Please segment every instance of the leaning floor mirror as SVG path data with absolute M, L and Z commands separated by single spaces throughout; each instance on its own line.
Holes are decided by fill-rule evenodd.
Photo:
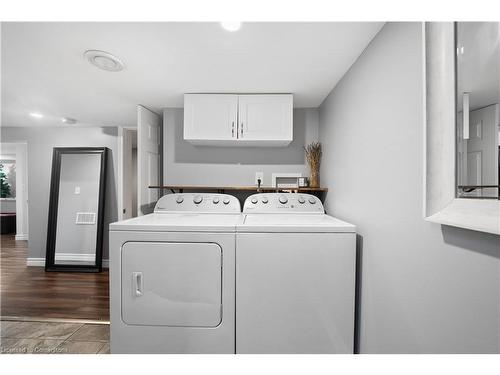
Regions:
M 100 272 L 102 268 L 102 255 L 106 177 L 106 169 L 108 152 L 108 148 L 54 148 L 53 154 L 50 196 L 45 270 L 51 271 Z

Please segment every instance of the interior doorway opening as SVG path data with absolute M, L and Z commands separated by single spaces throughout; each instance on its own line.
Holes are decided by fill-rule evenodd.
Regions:
M 28 240 L 29 235 L 28 230 L 28 200 L 27 143 L 22 142 L 16 143 L 0 143 L 0 161 L 1 187 L 0 209 L 2 217 L 2 234 L 10 234 L 15 235 L 15 240 Z

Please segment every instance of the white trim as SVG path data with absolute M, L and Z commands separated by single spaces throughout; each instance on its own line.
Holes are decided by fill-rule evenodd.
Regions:
M 455 199 L 440 212 L 426 218 L 427 221 L 448 225 L 460 227 L 472 230 L 496 234 L 500 234 L 500 200 L 471 199 Z
M 27 263 L 26 261 L 27 266 L 39 266 L 44 267 L 45 265 L 45 258 L 27 258 Z
M 462 199 L 456 198 L 456 140 L 455 65 L 454 24 L 449 22 L 441 23 L 432 23 L 424 25 L 425 53 L 430 52 L 431 56 L 426 56 L 425 63 L 426 74 L 424 116 L 424 184 L 425 188 L 424 201 L 424 216 L 426 221 L 500 235 L 500 201 L 492 199 Z
M 56 253 L 55 256 L 55 261 L 65 261 L 86 262 L 91 262 L 95 260 L 95 254 L 91 254 L 71 253 Z
M 28 218 L 29 214 L 28 199 L 28 145 L 26 140 L 18 140 L 16 141 L 3 142 L 0 144 L 3 152 L 9 151 L 7 152 L 15 154 L 16 170 L 16 195 L 15 199 L 16 205 L 16 229 L 21 236 L 27 236 L 29 233 L 29 222 Z
M 27 262 L 26 264 L 27 266 L 31 266 L 44 267 L 45 265 L 45 258 L 27 258 Z M 109 259 L 103 259 L 102 262 L 102 267 L 107 269 L 108 267 L 109 269 Z
M 423 191 L 422 212 L 423 218 L 426 218 L 427 206 L 427 187 L 426 189 L 427 181 L 427 173 L 426 150 L 427 128 L 427 109 L 426 90 L 427 80 L 426 73 L 427 75 L 426 64 L 426 41 L 425 22 L 421 22 L 422 46 L 422 74 L 423 80 L 422 91 L 423 113 L 422 119 L 423 123 L 422 125 L 423 133 L 422 153 L 423 173 L 423 182 L 422 187 Z
M 117 146 L 117 152 L 118 174 L 117 179 L 118 177 L 117 190 L 117 209 L 118 207 L 117 221 L 123 221 L 123 141 L 124 143 L 123 131 L 124 127 L 120 126 L 118 127 Z
M 28 239 L 28 235 L 26 234 L 16 234 L 15 236 L 15 240 L 17 241 L 22 240 L 27 241 Z

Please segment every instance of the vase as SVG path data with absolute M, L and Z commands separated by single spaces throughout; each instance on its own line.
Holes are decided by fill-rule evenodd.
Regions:
M 314 188 L 318 188 L 320 187 L 319 178 L 319 170 L 317 169 L 311 169 L 310 183 L 310 187 Z

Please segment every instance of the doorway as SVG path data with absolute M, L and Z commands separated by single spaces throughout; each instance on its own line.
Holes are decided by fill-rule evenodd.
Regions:
M 4 234 L 12 234 L 16 241 L 27 241 L 29 236 L 28 233 L 28 197 L 27 148 L 27 143 L 23 142 L 17 143 L 0 143 L 0 171 L 2 188 L 0 202 L 0 208 L 3 224 L 8 224 L 12 222 L 10 233 Z M 2 228 L 2 235 L 4 231 L 10 228 Z

